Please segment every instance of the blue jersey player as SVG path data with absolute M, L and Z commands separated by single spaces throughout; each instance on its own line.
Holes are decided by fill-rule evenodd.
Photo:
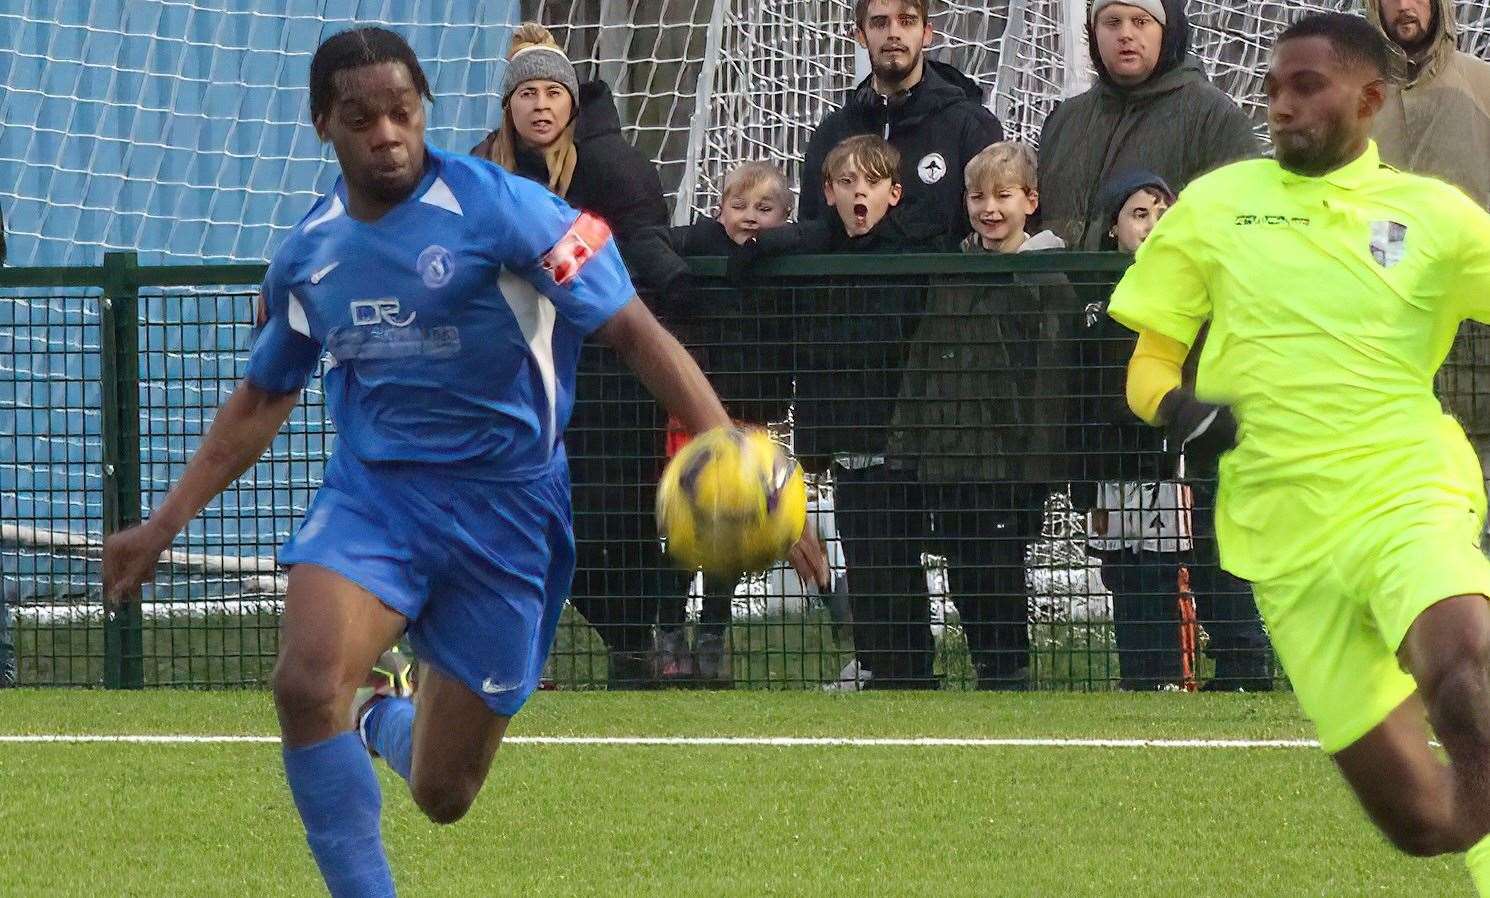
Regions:
M 392 896 L 395 890 L 380 838 L 380 793 L 369 749 L 405 778 L 420 809 L 439 824 L 460 819 L 477 796 L 509 721 L 535 688 L 572 576 L 574 558 L 563 429 L 570 413 L 580 343 L 591 333 L 615 349 L 665 406 L 697 433 L 730 422 L 700 370 L 637 298 L 603 222 L 575 212 L 546 190 L 482 160 L 440 152 L 424 145 L 426 78 L 408 44 L 389 30 L 362 28 L 333 35 L 318 48 L 310 68 L 311 113 L 317 134 L 335 148 L 342 176 L 281 245 L 268 271 L 247 376 L 223 405 L 182 477 L 146 523 L 110 537 L 104 553 L 105 598 L 116 604 L 152 577 L 158 558 L 188 521 L 264 453 L 319 365 L 338 439 L 320 490 L 279 559 L 291 567 L 273 683 L 287 777 L 314 856 L 333 897 Z M 369 673 L 406 630 L 421 660 L 419 702 L 378 696 L 349 714 Z

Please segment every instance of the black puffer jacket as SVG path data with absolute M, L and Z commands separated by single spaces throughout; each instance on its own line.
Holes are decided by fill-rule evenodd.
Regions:
M 946 251 L 948 242 L 940 219 L 933 217 L 933 211 L 914 201 L 904 200 L 894 208 L 868 233 L 855 237 L 849 235 L 837 213 L 833 211 L 823 218 L 793 223 L 762 231 L 755 240 L 758 247 L 757 255 L 762 258 L 786 255 L 847 253 L 928 253 Z
M 790 332 L 792 325 L 785 312 L 791 301 L 791 289 L 762 288 L 747 292 L 721 282 L 700 282 L 688 291 L 679 293 L 658 312 L 665 325 L 682 341 L 710 379 L 732 419 L 758 424 L 784 420 L 791 402 L 792 389 Z M 700 217 L 690 225 L 668 228 L 663 233 L 671 248 L 682 257 L 726 257 L 739 249 L 718 220 Z
M 843 107 L 824 118 L 810 139 L 804 158 L 800 185 L 799 216 L 803 221 L 832 215 L 824 200 L 822 167 L 828 154 L 842 139 L 871 132 L 882 136 L 902 153 L 902 178 L 906 199 L 924 206 L 949 236 L 966 234 L 968 223 L 962 198 L 964 165 L 978 152 L 1003 138 L 1003 129 L 996 117 L 982 103 L 982 92 L 978 85 L 953 66 L 927 59 L 923 81 L 902 95 L 889 99 L 874 91 L 871 76 L 860 83 Z
M 1190 56 L 1190 35 L 1183 0 L 1164 0 L 1168 19 L 1157 67 L 1145 83 L 1127 88 L 1115 85 L 1100 58 L 1095 34 L 1089 34 L 1091 54 L 1100 79 L 1090 90 L 1060 104 L 1044 122 L 1040 148 L 1041 221 L 1076 250 L 1098 250 L 1108 227 L 1097 207 L 1098 192 L 1114 177 L 1132 171 L 1150 171 L 1162 177 L 1178 192 L 1200 175 L 1230 162 L 1257 156 L 1261 151 L 1250 120 L 1228 95 L 1210 83 L 1202 67 Z
M 623 137 L 619 116 L 609 86 L 601 80 L 580 84 L 578 117 L 574 137 L 577 154 L 576 165 L 565 200 L 573 207 L 595 213 L 608 223 L 637 287 L 644 291 L 662 291 L 687 269 L 685 264 L 670 247 L 661 231 L 669 225 L 669 214 L 656 166 Z M 519 146 L 516 154 L 517 173 L 547 186 L 550 180 L 543 154 Z M 496 135 L 495 130 L 471 152 L 486 159 Z
M 831 287 L 791 288 L 753 295 L 746 310 L 764 318 L 765 301 L 790 324 L 791 369 L 795 376 L 796 450 L 805 463 L 819 470 L 836 454 L 881 455 L 886 451 L 891 415 L 900 386 L 909 341 L 926 303 L 926 276 L 867 277 L 835 278 Z M 926 218 L 916 203 L 904 200 L 867 234 L 849 238 L 836 212 L 818 220 L 763 232 L 758 239 L 764 255 L 799 253 L 850 253 L 877 254 L 941 250 L 940 228 Z
M 575 130 L 576 165 L 565 200 L 572 206 L 600 215 L 610 225 L 618 248 L 640 291 L 660 292 L 687 268 L 665 240 L 668 212 L 657 171 L 650 161 L 625 140 L 610 89 L 602 80 L 580 84 L 578 117 Z M 664 417 L 658 405 L 612 351 L 598 345 L 587 345 L 581 358 L 574 408 L 565 438 L 575 486 L 651 483 L 660 471 Z M 517 173 L 546 186 L 550 180 L 542 154 L 517 148 Z M 495 131 L 471 152 L 488 159 Z M 633 513 L 646 514 L 646 502 L 639 499 Z

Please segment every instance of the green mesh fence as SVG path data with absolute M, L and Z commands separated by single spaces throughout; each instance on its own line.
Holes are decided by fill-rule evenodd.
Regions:
M 825 538 L 836 586 L 821 596 L 783 567 L 736 582 L 711 582 L 671 567 L 655 534 L 655 486 L 671 443 L 667 417 L 604 347 L 586 347 L 567 444 L 573 473 L 578 562 L 573 593 L 546 674 L 556 688 L 746 687 L 757 688 L 1173 688 L 1244 670 L 1270 677 L 1272 660 L 1245 586 L 1219 573 L 1208 534 L 1210 491 L 1203 481 L 1181 491 L 1153 433 L 1132 421 L 1121 401 L 1123 368 L 1133 336 L 1104 322 L 1100 308 L 1126 261 L 1116 256 L 1067 254 L 1030 257 L 808 257 L 770 262 L 746 285 L 726 284 L 720 260 L 696 260 L 697 288 L 651 304 L 704 365 L 735 419 L 767 427 L 808 469 L 813 524 Z M 274 559 L 318 486 L 335 437 L 316 380 L 268 453 L 185 530 L 134 607 L 114 618 L 102 613 L 98 562 L 103 536 L 148 514 L 173 483 L 246 364 L 261 266 L 140 268 L 122 253 L 100 268 L 0 270 L 0 624 L 0 663 L 9 649 L 21 685 L 230 687 L 264 685 L 273 664 L 287 576 Z M 1181 531 L 1171 544 L 1147 546 L 1168 520 Z

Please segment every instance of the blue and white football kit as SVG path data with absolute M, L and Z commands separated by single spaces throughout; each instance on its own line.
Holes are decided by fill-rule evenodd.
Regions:
M 427 149 L 426 172 L 411 196 L 373 223 L 349 217 L 344 182 L 318 201 L 277 252 L 266 277 L 247 379 L 260 388 L 281 393 L 304 388 L 324 356 L 323 386 L 338 439 L 323 482 L 299 529 L 280 551 L 281 562 L 321 565 L 359 584 L 410 621 L 410 639 L 419 656 L 473 689 L 496 714 L 513 715 L 536 687 L 573 574 L 574 555 L 567 466 L 561 437 L 572 407 L 576 369 L 583 339 L 629 302 L 635 293 L 613 241 L 597 247 L 595 224 L 540 186 L 478 159 Z

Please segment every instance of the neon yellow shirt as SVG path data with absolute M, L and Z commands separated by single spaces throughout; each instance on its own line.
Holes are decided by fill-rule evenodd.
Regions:
M 1490 322 L 1490 216 L 1454 187 L 1383 166 L 1373 143 L 1355 161 L 1318 179 L 1287 173 L 1273 160 L 1252 160 L 1224 167 L 1193 182 L 1153 231 L 1113 295 L 1109 313 L 1128 328 L 1154 331 L 1190 346 L 1207 318 L 1213 321 L 1198 367 L 1196 396 L 1231 405 L 1240 423 L 1238 447 L 1222 458 L 1217 523 L 1223 565 L 1251 581 L 1278 576 L 1318 560 L 1351 522 L 1392 511 L 1433 490 L 1463 493 L 1485 507 L 1478 463 L 1457 423 L 1443 414 L 1432 383 L 1463 318 Z

